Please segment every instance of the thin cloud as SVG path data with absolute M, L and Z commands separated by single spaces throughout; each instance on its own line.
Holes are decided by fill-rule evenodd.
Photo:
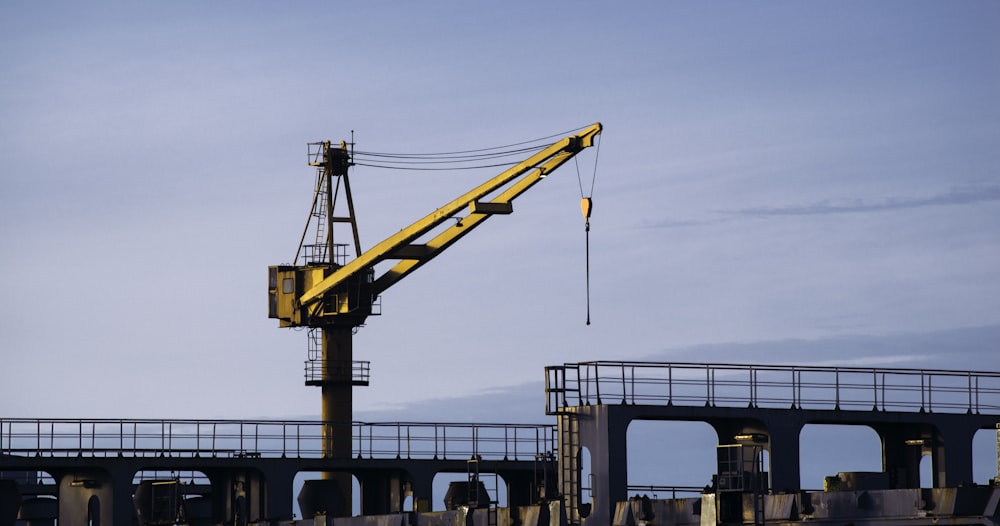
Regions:
M 837 202 L 826 200 L 815 204 L 774 207 L 754 207 L 724 212 L 730 214 L 764 217 L 773 216 L 794 216 L 876 212 L 920 208 L 932 206 L 965 205 L 1000 200 L 1000 186 L 978 186 L 976 187 L 954 188 L 946 193 L 925 197 L 896 197 L 873 201 L 859 199 Z
M 854 199 L 837 201 L 827 200 L 805 205 L 771 206 L 752 207 L 740 209 L 718 211 L 722 216 L 697 219 L 667 219 L 659 221 L 644 220 L 638 227 L 646 229 L 683 228 L 706 226 L 729 222 L 740 216 L 746 216 L 762 218 L 784 216 L 800 216 L 880 212 L 938 206 L 967 205 L 987 202 L 1000 201 L 1000 185 L 954 187 L 948 192 L 927 197 L 892 197 L 879 200 Z

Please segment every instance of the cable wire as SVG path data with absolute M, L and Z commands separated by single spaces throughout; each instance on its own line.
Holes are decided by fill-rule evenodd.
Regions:
M 579 127 L 572 130 L 535 139 L 493 147 L 448 152 L 426 153 L 397 153 L 353 151 L 355 165 L 381 169 L 428 171 L 445 170 L 463 170 L 514 166 L 523 160 L 524 154 L 543 150 L 553 143 L 538 143 L 569 134 L 585 128 Z M 494 163 L 483 163 L 483 161 L 498 160 L 518 156 L 518 161 Z M 442 165 L 439 167 L 430 167 L 426 165 Z

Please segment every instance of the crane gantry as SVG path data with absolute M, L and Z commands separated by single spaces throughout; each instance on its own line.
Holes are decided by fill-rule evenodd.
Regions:
M 280 327 L 307 327 L 320 332 L 318 348 L 306 368 L 306 383 L 322 387 L 323 446 L 325 455 L 334 458 L 348 458 L 351 454 L 352 386 L 367 385 L 367 362 L 353 361 L 352 335 L 372 313 L 380 294 L 439 254 L 492 216 L 513 213 L 512 201 L 584 149 L 592 146 L 603 128 L 599 122 L 550 144 L 365 251 L 361 250 L 348 173 L 353 163 L 353 146 L 345 142 L 335 145 L 328 141 L 310 144 L 310 164 L 318 169 L 312 216 L 318 219 L 316 245 L 305 245 L 305 232 L 293 265 L 269 266 L 269 317 L 278 319 Z M 350 224 L 356 258 L 347 262 L 345 247 L 334 243 L 333 228 L 337 224 Z M 334 209 L 342 185 L 347 205 L 347 215 L 336 216 Z M 376 265 L 388 261 L 396 262 L 384 272 L 376 276 Z

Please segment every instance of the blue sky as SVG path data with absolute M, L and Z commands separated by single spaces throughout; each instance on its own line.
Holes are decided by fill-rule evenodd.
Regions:
M 6 2 L 0 7 L 0 343 L 4 359 L 0 415 L 78 417 L 317 417 L 319 392 L 303 386 L 304 334 L 280 329 L 266 315 L 266 266 L 291 261 L 308 211 L 313 173 L 306 163 L 306 142 L 355 136 L 359 149 L 388 152 L 450 151 L 502 145 L 603 121 L 591 237 L 592 326 L 585 326 L 584 241 L 575 168 L 569 164 L 515 202 L 515 214 L 493 220 L 384 294 L 382 312 L 355 336 L 355 359 L 372 361 L 372 386 L 355 394 L 358 410 L 370 412 L 541 381 L 544 365 L 595 359 L 706 359 L 745 363 L 831 363 L 1000 370 L 1000 355 L 992 351 L 949 357 L 942 334 L 995 347 L 1000 308 L 1000 6 L 996 2 L 721 2 L 549 3 L 382 3 Z M 351 176 L 364 247 L 370 246 L 490 176 L 493 172 L 430 174 L 358 169 Z M 884 340 L 912 345 L 912 353 L 876 343 Z M 593 166 L 595 151 L 581 154 L 581 167 Z

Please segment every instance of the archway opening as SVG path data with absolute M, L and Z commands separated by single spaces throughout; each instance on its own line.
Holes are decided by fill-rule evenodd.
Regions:
M 87 526 L 100 526 L 101 522 L 100 518 L 101 514 L 101 505 L 99 497 L 96 495 L 92 495 L 88 501 L 87 510 Z
M 919 486 L 922 488 L 931 488 L 934 486 L 933 479 L 933 466 L 932 455 L 929 453 L 925 453 L 921 455 L 919 466 Z
M 677 498 L 694 496 L 711 483 L 716 471 L 716 447 L 718 443 L 717 433 L 709 424 L 702 422 L 637 420 L 630 423 L 627 432 L 627 481 L 629 494 L 645 494 L 652 498 Z
M 803 490 L 823 490 L 825 477 L 833 477 L 842 472 L 882 472 L 882 455 L 881 442 L 876 432 L 868 426 L 857 425 L 810 424 L 803 427 L 799 438 L 800 454 L 800 483 Z
M 981 429 L 973 436 L 973 481 L 978 484 L 988 485 L 992 479 L 1000 481 L 1000 426 L 996 429 Z
M 581 517 L 585 518 L 589 515 L 593 501 L 593 470 L 591 454 L 587 447 L 581 446 L 577 454 L 577 474 L 579 483 L 577 497 L 579 505 L 579 509 Z

